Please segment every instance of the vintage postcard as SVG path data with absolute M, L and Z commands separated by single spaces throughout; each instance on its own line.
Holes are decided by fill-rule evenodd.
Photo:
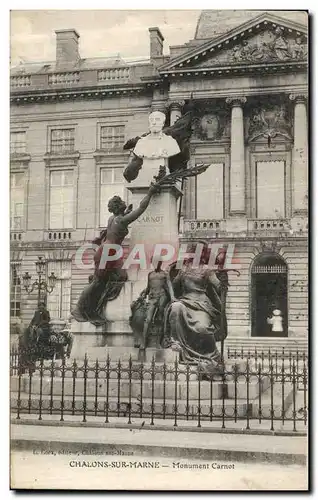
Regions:
M 12 10 L 11 14 L 10 109 L 10 327 L 11 489 L 118 490 L 307 491 L 308 360 L 308 11 L 286 10 Z

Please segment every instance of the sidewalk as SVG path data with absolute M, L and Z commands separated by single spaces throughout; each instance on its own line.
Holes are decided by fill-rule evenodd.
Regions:
M 187 458 L 209 460 L 220 460 L 234 462 L 265 462 L 285 465 L 290 464 L 306 465 L 307 461 L 307 438 L 303 436 L 254 435 L 244 434 L 192 432 L 185 431 L 179 432 L 172 430 L 149 430 L 142 427 L 136 428 L 121 428 L 77 426 L 57 425 L 29 425 L 21 423 L 11 423 L 11 448 L 17 450 L 42 451 L 55 453 L 73 453 L 86 455 L 94 455 L 94 453 L 115 454 L 119 451 L 127 454 L 132 452 L 137 455 Z

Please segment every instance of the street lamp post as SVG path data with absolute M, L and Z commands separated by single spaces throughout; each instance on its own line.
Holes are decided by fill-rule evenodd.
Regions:
M 48 278 L 47 283 L 43 277 L 46 271 L 46 262 L 42 257 L 38 257 L 38 261 L 35 263 L 36 267 L 36 271 L 38 275 L 38 279 L 31 283 L 31 275 L 27 272 L 22 276 L 23 286 L 27 293 L 29 294 L 33 292 L 36 288 L 38 291 L 38 305 L 40 304 L 41 298 L 41 290 L 51 294 L 54 289 L 56 281 L 56 277 L 53 271 Z

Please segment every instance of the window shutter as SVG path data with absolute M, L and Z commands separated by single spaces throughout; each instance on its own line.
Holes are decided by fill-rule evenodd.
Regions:
M 61 229 L 63 226 L 63 195 L 61 187 L 51 187 L 50 192 L 50 229 Z
M 24 173 L 17 173 L 11 175 L 11 183 L 10 204 L 10 208 L 11 228 L 17 230 L 22 229 L 24 208 Z
M 72 228 L 73 226 L 73 186 L 64 186 L 63 189 L 63 224 L 60 228 Z
M 277 219 L 285 217 L 285 161 L 273 161 L 265 162 L 266 161 L 257 162 L 257 217 L 261 219 Z
M 201 174 L 197 177 L 197 193 L 196 197 L 197 201 L 197 219 L 223 219 L 224 215 L 224 199 L 223 195 L 224 187 L 224 179 L 223 175 L 224 169 L 224 165 L 220 163 L 221 164 L 211 164 L 206 171 Z
M 54 272 L 57 278 L 55 287 L 52 293 L 48 294 L 47 305 L 52 318 L 60 318 L 67 319 L 70 313 L 71 295 L 71 261 L 51 261 L 48 265 L 48 273 Z
M 107 225 L 108 218 L 109 218 L 111 214 L 108 210 L 108 203 L 111 198 L 116 194 L 115 191 L 114 186 L 110 184 L 111 185 L 102 185 L 101 187 L 100 208 L 100 226 L 102 227 L 106 227 Z

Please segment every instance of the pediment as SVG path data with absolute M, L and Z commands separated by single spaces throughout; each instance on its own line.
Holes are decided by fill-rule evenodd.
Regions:
M 256 65 L 265 63 L 306 62 L 307 58 L 307 30 L 305 26 L 279 18 L 270 14 L 265 13 L 223 35 L 206 42 L 202 45 L 185 53 L 159 68 L 160 73 L 190 70 L 203 70 L 207 68 L 214 68 L 228 66 Z

